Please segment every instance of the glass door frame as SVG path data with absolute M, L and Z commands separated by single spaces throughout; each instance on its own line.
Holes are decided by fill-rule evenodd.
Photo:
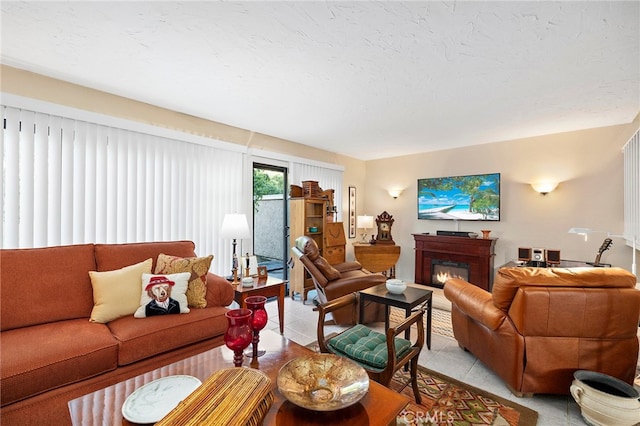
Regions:
M 270 164 L 266 162 L 262 159 L 253 159 L 251 162 L 251 174 L 252 178 L 251 182 L 252 194 L 251 192 L 252 208 L 254 208 L 253 203 L 254 188 L 253 179 L 253 173 L 255 169 L 267 170 L 282 173 L 284 189 L 283 187 L 282 212 L 282 225 L 281 232 L 283 245 L 281 254 L 282 258 L 282 277 L 285 282 L 287 282 L 289 277 L 288 265 L 289 249 L 289 223 L 288 200 L 288 175 L 289 171 L 287 166 L 279 164 Z M 254 253 L 255 251 L 256 243 L 255 230 L 256 232 L 255 215 L 255 210 L 252 211 L 253 223 L 253 229 Z

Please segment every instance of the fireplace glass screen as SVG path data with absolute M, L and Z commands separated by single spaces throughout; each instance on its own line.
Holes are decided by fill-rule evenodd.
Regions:
M 459 262 L 445 261 L 436 259 L 432 259 L 431 272 L 432 270 L 432 283 L 442 285 L 450 278 L 459 278 L 468 281 L 469 275 L 469 266 L 467 263 Z

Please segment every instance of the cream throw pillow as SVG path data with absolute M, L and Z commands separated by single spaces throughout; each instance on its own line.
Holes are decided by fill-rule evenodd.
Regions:
M 135 310 L 134 317 L 139 318 L 144 318 L 149 316 L 184 313 L 190 313 L 187 300 L 186 293 L 191 274 L 188 272 L 183 272 L 185 273 L 154 275 L 146 273 L 142 275 L 142 285 L 138 284 L 141 291 L 138 301 L 137 309 Z M 164 290 L 169 292 L 168 298 L 160 293 L 154 293 L 153 289 L 154 283 L 164 287 Z M 147 310 L 147 305 L 151 302 L 161 297 L 163 304 L 153 303 L 151 308 Z
M 143 274 L 151 272 L 153 260 L 151 258 L 140 263 L 122 268 L 118 270 L 101 272 L 93 271 L 89 271 L 91 281 L 93 289 L 94 306 L 91 313 L 90 321 L 98 323 L 106 323 L 121 317 L 133 314 L 139 306 L 140 302 L 141 292 L 140 282 Z

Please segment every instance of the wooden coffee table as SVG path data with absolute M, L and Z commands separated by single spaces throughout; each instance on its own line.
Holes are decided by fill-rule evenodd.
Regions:
M 373 426 L 395 424 L 395 419 L 409 401 L 407 397 L 393 391 L 371 380 L 369 391 L 365 397 L 357 403 L 344 409 L 332 412 L 315 412 L 298 407 L 283 398 L 276 386 L 276 378 L 280 367 L 293 358 L 310 354 L 310 350 L 270 330 L 263 330 L 260 334 L 260 347 L 267 350 L 265 355 L 255 359 L 245 358 L 243 366 L 255 368 L 265 373 L 272 381 L 275 400 L 264 420 L 264 425 L 348 425 L 365 424 Z M 126 425 L 132 424 L 122 417 L 121 409 L 127 397 L 136 389 L 145 384 L 161 377 L 184 374 L 194 376 L 203 381 L 218 369 L 233 368 L 233 352 L 224 345 L 210 350 L 75 399 L 68 403 L 73 425 L 91 425 L 95 424 Z

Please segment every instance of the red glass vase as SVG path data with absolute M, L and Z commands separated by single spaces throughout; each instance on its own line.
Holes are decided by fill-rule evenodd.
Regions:
M 268 316 L 264 306 L 267 299 L 263 296 L 251 296 L 244 299 L 247 306 L 252 312 L 250 323 L 253 331 L 252 348 L 251 356 L 255 358 L 265 354 L 265 350 L 258 350 L 259 337 L 259 333 L 266 325 L 268 321 Z
M 228 327 L 225 333 L 224 338 L 225 345 L 234 352 L 234 365 L 237 367 L 241 367 L 243 360 L 243 351 L 252 342 L 253 336 L 253 332 L 250 321 L 253 312 L 249 309 L 241 308 L 243 309 L 235 309 L 227 311 L 225 315 L 228 321 Z

